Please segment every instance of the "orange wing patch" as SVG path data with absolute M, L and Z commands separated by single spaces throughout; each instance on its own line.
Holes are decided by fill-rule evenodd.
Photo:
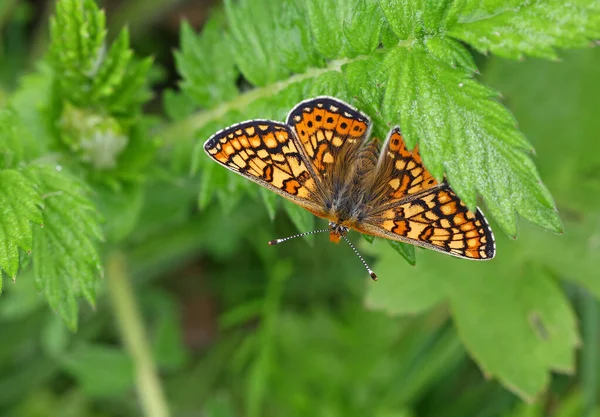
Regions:
M 288 126 L 275 122 L 263 120 L 255 120 L 235 125 L 218 132 L 206 141 L 204 148 L 206 153 L 212 158 L 222 165 L 261 185 L 266 187 L 291 200 L 318 215 L 322 215 L 322 210 L 316 202 L 315 196 L 318 192 L 316 183 L 295 143 L 293 134 Z
M 495 244 L 493 234 L 482 213 L 478 209 L 475 213 L 468 210 L 466 206 L 450 188 L 447 184 L 443 184 L 429 192 L 411 199 L 404 203 L 400 203 L 381 212 L 376 216 L 371 217 L 365 220 L 363 225 L 359 225 L 359 231 L 394 240 L 402 241 L 465 258 L 481 260 L 493 258 L 495 254 Z
M 411 152 L 407 150 L 400 130 L 396 127 L 391 132 L 383 147 L 379 163 L 379 168 L 375 174 L 377 182 L 385 179 L 386 183 L 380 185 L 384 188 L 380 192 L 381 204 L 397 202 L 411 195 L 417 194 L 440 185 L 424 166 L 421 158 L 418 152 L 418 146 Z
M 306 155 L 318 175 L 327 175 L 338 158 L 341 152 L 348 152 L 349 148 L 358 148 L 367 136 L 370 124 L 369 118 L 347 104 L 329 97 L 321 97 L 302 102 L 291 111 L 287 119 L 287 124 L 293 127 L 304 149 Z

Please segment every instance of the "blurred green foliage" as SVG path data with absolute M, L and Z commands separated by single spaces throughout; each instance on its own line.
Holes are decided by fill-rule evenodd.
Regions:
M 92 0 L 49 0 L 39 7 L 17 0 L 0 2 L 0 415 L 13 416 L 361 416 L 396 417 L 429 416 L 598 416 L 600 331 L 600 154 L 597 142 L 600 57 L 595 41 L 600 38 L 600 7 L 597 1 L 403 0 L 226 0 L 211 7 L 201 2 L 102 2 L 112 13 L 107 14 Z M 333 95 L 371 115 L 378 138 L 399 123 L 411 147 L 418 143 L 426 165 L 438 179 L 445 177 L 470 208 L 481 204 L 496 232 L 498 255 L 492 262 L 467 262 L 410 246 L 353 236 L 381 280 L 373 284 L 349 247 L 336 247 L 318 235 L 272 248 L 265 243 L 273 238 L 324 227 L 313 215 L 212 163 L 201 150 L 206 137 L 225 126 L 251 118 L 282 119 L 297 102 L 316 95 Z M 179 22 L 170 29 L 173 36 L 156 36 L 172 15 L 184 14 L 209 16 L 207 21 Z

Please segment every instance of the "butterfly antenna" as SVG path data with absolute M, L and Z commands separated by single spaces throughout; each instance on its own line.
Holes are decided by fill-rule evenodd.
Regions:
M 359 258 L 362 262 L 365 267 L 373 280 L 375 281 L 377 280 L 377 276 L 370 268 L 364 259 L 353 244 L 352 243 L 345 235 L 342 235 L 343 239 L 347 242 L 354 252 Z
M 292 239 L 309 235 L 319 233 L 325 232 L 329 232 L 331 230 L 329 229 L 319 229 L 321 230 L 316 230 L 302 233 L 279 239 L 275 239 L 268 242 L 269 245 L 274 245 L 282 243 Z

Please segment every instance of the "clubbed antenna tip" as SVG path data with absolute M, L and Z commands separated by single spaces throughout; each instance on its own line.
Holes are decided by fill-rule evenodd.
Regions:
M 343 234 L 343 239 L 347 242 L 354 252 L 359 258 L 367 270 L 367 271 L 373 280 L 374 281 L 376 281 L 378 277 L 377 276 L 371 269 L 356 248 L 348 238 L 344 235 Z

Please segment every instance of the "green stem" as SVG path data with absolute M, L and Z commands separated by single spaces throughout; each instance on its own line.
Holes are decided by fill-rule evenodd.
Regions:
M 595 409 L 597 404 L 598 378 L 599 366 L 597 356 L 600 348 L 599 343 L 600 319 L 600 310 L 598 307 L 598 303 L 593 296 L 584 290 L 582 293 L 582 325 L 584 345 L 583 346 L 581 364 L 581 374 L 584 400 L 582 416 L 587 417 L 595 416 Z
M 210 110 L 203 111 L 196 113 L 185 119 L 168 125 L 158 133 L 164 140 L 166 145 L 178 140 L 201 128 L 208 123 L 222 117 L 227 113 L 233 110 L 240 110 L 244 108 L 254 101 L 263 97 L 271 96 L 293 84 L 303 80 L 317 77 L 322 74 L 331 71 L 341 71 L 342 66 L 349 63 L 370 58 L 373 56 L 362 55 L 352 58 L 346 58 L 330 61 L 326 67 L 322 68 L 312 68 L 301 74 L 294 75 L 284 80 L 273 83 L 263 87 L 253 89 L 236 97 L 232 100 L 224 103 Z
M 120 253 L 114 253 L 109 256 L 107 267 L 107 278 L 110 297 L 114 306 L 115 316 L 123 341 L 133 360 L 136 373 L 136 383 L 139 397 L 144 416 L 153 417 L 168 417 L 169 413 L 153 359 L 150 351 L 141 316 L 137 307 L 126 266 L 126 261 L 124 255 Z

